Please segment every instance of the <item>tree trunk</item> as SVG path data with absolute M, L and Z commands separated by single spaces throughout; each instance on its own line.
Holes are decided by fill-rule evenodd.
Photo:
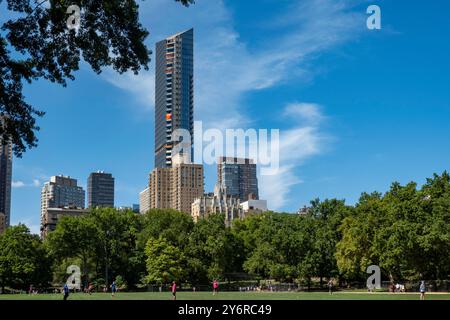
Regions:
M 84 286 L 85 290 L 88 286 L 89 284 L 88 270 L 87 261 L 87 256 L 85 255 L 83 255 L 83 260 L 82 258 L 83 264 L 83 272 L 85 276 L 85 281 Z
M 108 263 L 106 260 L 105 265 L 105 283 L 107 288 L 109 288 L 109 277 L 108 270 L 109 272 L 108 267 Z

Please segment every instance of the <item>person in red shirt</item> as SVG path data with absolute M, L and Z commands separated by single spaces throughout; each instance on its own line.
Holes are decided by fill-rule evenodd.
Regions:
M 88 294 L 91 295 L 94 288 L 93 284 L 90 283 L 88 286 L 87 291 Z
M 177 286 L 175 281 L 174 280 L 171 287 L 172 295 L 172 300 L 176 300 L 176 296 Z
M 214 295 L 218 294 L 218 290 L 219 286 L 218 281 L 215 279 L 214 278 L 213 285 L 213 295 Z

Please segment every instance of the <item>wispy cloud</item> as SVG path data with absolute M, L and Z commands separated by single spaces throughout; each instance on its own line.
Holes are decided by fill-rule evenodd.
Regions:
M 322 108 L 318 104 L 310 103 L 293 103 L 287 105 L 284 111 L 284 117 L 291 117 L 299 121 L 303 121 L 307 124 L 316 124 L 322 121 L 324 117 L 320 109 Z
M 285 117 L 289 117 L 294 114 L 296 123 L 292 127 L 280 132 L 280 143 L 279 148 L 280 166 L 276 173 L 271 175 L 259 175 L 259 182 L 261 198 L 267 199 L 270 209 L 275 210 L 281 210 L 289 201 L 289 199 L 294 199 L 289 195 L 292 187 L 303 182 L 298 173 L 298 167 L 302 165 L 306 160 L 325 151 L 326 145 L 331 139 L 321 128 L 322 123 L 325 118 L 321 111 L 321 106 L 316 104 L 300 103 L 293 103 L 286 106 L 283 113 Z
M 154 49 L 154 43 L 174 33 L 194 26 L 195 32 L 195 105 L 196 119 L 204 121 L 207 127 L 222 128 L 244 126 L 250 124 L 245 108 L 242 104 L 243 95 L 252 91 L 265 89 L 284 82 L 291 78 L 304 76 L 308 62 L 319 54 L 356 36 L 360 21 L 362 27 L 364 21 L 358 18 L 352 11 L 348 1 L 326 0 L 314 0 L 300 1 L 289 7 L 289 11 L 279 17 L 281 23 L 268 23 L 268 27 L 279 33 L 276 39 L 270 39 L 254 48 L 245 43 L 235 29 L 232 15 L 221 0 L 199 1 L 188 9 L 166 1 L 148 1 L 141 4 L 141 20 L 151 31 L 149 47 Z M 149 71 L 136 76 L 131 74 L 119 75 L 112 73 L 105 73 L 105 79 L 120 88 L 129 91 L 146 110 L 152 110 L 154 103 L 154 64 Z
M 22 181 L 13 181 L 12 184 L 12 188 L 21 188 L 25 186 L 25 183 Z
M 35 178 L 37 179 L 33 179 L 31 183 L 26 183 L 20 180 L 14 181 L 12 183 L 12 187 L 15 188 L 33 187 L 39 187 L 43 184 L 42 183 L 39 179 Z
M 150 29 L 151 35 L 148 45 L 153 49 L 155 42 L 179 31 L 195 27 L 195 119 L 203 121 L 204 129 L 213 128 L 217 129 L 258 127 L 254 115 L 254 108 L 245 104 L 244 97 L 249 93 L 266 89 L 293 81 L 308 81 L 315 71 L 313 61 L 322 54 L 346 42 L 356 38 L 365 27 L 364 11 L 356 13 L 353 9 L 354 1 L 328 0 L 311 0 L 295 1 L 286 6 L 286 11 L 261 27 L 261 34 L 268 34 L 260 40 L 256 39 L 250 43 L 245 41 L 236 29 L 232 14 L 222 0 L 199 1 L 188 9 L 182 7 L 178 4 L 160 0 L 146 1 L 141 4 L 141 19 L 144 25 Z M 287 198 L 292 187 L 303 181 L 296 172 L 307 158 L 322 153 L 327 139 L 319 126 L 325 118 L 319 105 L 311 103 L 288 104 L 284 109 L 284 117 L 300 119 L 292 128 L 280 128 L 280 169 L 276 175 L 260 177 L 261 196 L 267 199 L 271 208 L 280 210 L 287 202 Z M 129 92 L 146 111 L 152 111 L 154 106 L 154 64 L 150 70 L 137 76 L 128 74 L 120 76 L 113 73 L 107 74 L 105 79 L 114 85 Z M 280 96 L 280 104 L 286 103 Z
M 154 106 L 154 91 L 155 87 L 154 82 L 155 77 L 153 71 L 149 72 L 142 71 L 139 75 L 135 75 L 131 73 L 127 73 L 120 75 L 109 69 L 107 69 L 103 75 L 104 79 L 113 84 L 117 87 L 126 91 L 130 93 L 140 107 L 140 111 L 147 113 L 153 110 Z

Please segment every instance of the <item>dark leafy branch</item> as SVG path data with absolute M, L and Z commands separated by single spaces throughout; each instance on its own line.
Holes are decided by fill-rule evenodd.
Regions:
M 81 59 L 88 63 L 96 73 L 100 73 L 107 66 L 120 73 L 131 71 L 137 74 L 141 69 L 148 70 L 151 52 L 143 42 L 149 34 L 139 21 L 139 4 L 133 0 L 50 0 L 46 6 L 43 1 L 31 0 L 6 0 L 8 10 L 14 14 L 15 18 L 10 19 L 1 25 L 0 42 L 0 119 L 0 140 L 4 143 L 12 141 L 15 155 L 20 157 L 29 148 L 36 147 L 38 140 L 35 133 L 40 129 L 36 123 L 36 117 L 41 117 L 45 114 L 26 102 L 23 93 L 23 82 L 30 83 L 35 80 L 44 79 L 66 86 L 68 80 L 75 80 L 74 72 L 78 70 Z M 67 28 L 67 7 L 74 4 L 81 8 L 81 25 L 77 32 Z M 174 0 L 186 6 L 193 4 L 194 0 Z

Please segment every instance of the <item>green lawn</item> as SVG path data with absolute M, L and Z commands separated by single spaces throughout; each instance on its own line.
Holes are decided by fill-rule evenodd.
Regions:
M 419 293 L 413 293 L 396 294 L 388 293 L 364 293 L 356 292 L 339 292 L 332 294 L 315 292 L 311 293 L 306 292 L 292 293 L 246 292 L 247 293 L 235 292 L 222 292 L 215 296 L 208 292 L 179 292 L 177 295 L 177 300 L 419 300 Z M 171 293 L 125 293 L 118 293 L 115 297 L 111 297 L 111 294 L 101 293 L 95 293 L 91 295 L 80 293 L 70 295 L 69 300 L 171 300 Z M 16 294 L 11 295 L 0 295 L 0 300 L 62 300 L 62 294 L 40 294 L 36 295 Z M 425 296 L 427 300 L 450 300 L 450 293 L 443 294 L 441 293 L 429 293 Z

